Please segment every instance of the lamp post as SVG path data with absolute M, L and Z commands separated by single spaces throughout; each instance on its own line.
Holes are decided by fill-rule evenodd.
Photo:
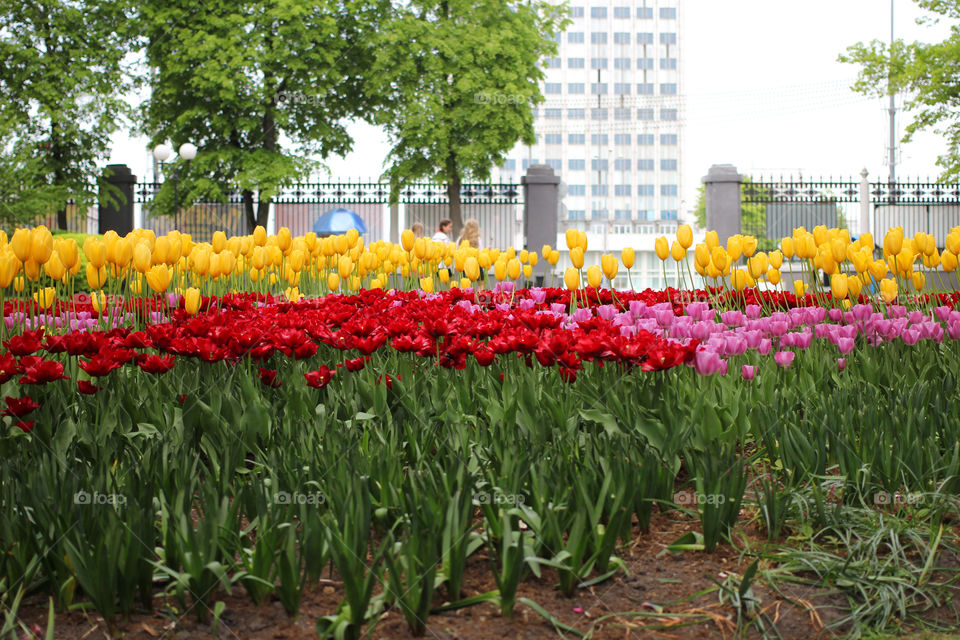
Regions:
M 173 152 L 170 146 L 163 144 L 159 144 L 153 150 L 153 155 L 155 159 L 162 167 L 171 156 Z M 181 145 L 178 152 L 180 158 L 186 161 L 188 168 L 190 161 L 196 157 L 197 151 L 197 147 L 193 144 L 188 142 Z M 178 183 L 180 166 L 176 166 L 173 173 L 174 189 L 174 209 L 175 215 L 179 215 Z

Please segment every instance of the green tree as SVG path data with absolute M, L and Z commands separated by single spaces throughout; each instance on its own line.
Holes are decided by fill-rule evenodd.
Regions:
M 929 129 L 943 136 L 946 142 L 946 150 L 938 159 L 937 163 L 943 170 L 942 179 L 960 177 L 960 86 L 957 82 L 957 68 L 960 63 L 960 26 L 952 25 L 949 37 L 938 43 L 907 43 L 897 39 L 891 44 L 875 40 L 850 46 L 845 54 L 839 57 L 840 61 L 861 66 L 858 79 L 852 88 L 861 94 L 880 97 L 903 91 L 909 96 L 905 104 L 906 111 L 915 113 L 915 119 L 908 124 L 902 142 L 909 142 L 916 132 Z M 924 20 L 928 23 L 935 23 L 944 18 L 952 20 L 960 20 L 960 0 L 915 0 L 919 6 L 933 13 Z
M 202 197 L 221 199 L 232 189 L 240 188 L 248 228 L 266 224 L 271 199 L 282 185 L 305 175 L 313 166 L 310 155 L 345 154 L 353 144 L 346 128 L 348 119 L 364 115 L 374 104 L 363 95 L 361 74 L 371 65 L 370 37 L 390 3 L 343 0 L 248 0 L 226 3 L 198 3 L 193 0 L 145 0 L 142 10 L 152 95 L 142 110 L 142 128 L 154 144 L 172 141 L 175 148 L 188 140 L 200 148 L 188 171 L 178 166 L 183 203 Z M 162 213 L 173 212 L 171 188 L 162 188 L 155 207 Z
M 5 127 L 0 130 L 0 140 L 3 144 L 0 148 L 0 225 L 9 232 L 17 225 L 31 223 L 43 216 L 62 208 L 68 197 L 67 187 L 49 184 L 44 167 L 44 158 L 35 154 L 35 144 L 22 132 L 9 127 Z
M 47 202 L 58 215 L 58 226 L 65 229 L 68 198 L 83 210 L 97 199 L 98 163 L 108 158 L 111 134 L 117 130 L 130 110 L 124 98 L 133 77 L 123 63 L 133 41 L 130 4 L 125 0 L 0 0 L 0 117 L 5 133 L 13 131 L 14 141 L 5 148 L 5 165 L 21 179 L 20 201 L 12 208 L 23 207 L 22 212 L 35 212 L 40 202 Z M 21 219 L 26 216 L 7 207 L 10 213 Z M 2 179 L 9 183 L 11 174 Z M 30 189 L 40 190 L 30 195 Z
M 487 180 L 492 167 L 500 164 L 519 139 L 528 145 L 535 142 L 531 106 L 544 101 L 538 83 L 544 76 L 540 61 L 558 50 L 554 37 L 566 27 L 565 9 L 540 0 L 521 2 L 506 0 L 414 0 L 395 9 L 377 41 L 377 55 L 367 77 L 366 89 L 386 105 L 377 115 L 377 122 L 385 127 L 391 138 L 390 165 L 385 175 L 389 177 L 393 199 L 406 184 L 426 177 L 446 184 L 455 235 L 462 227 L 460 197 L 461 181 L 466 177 Z

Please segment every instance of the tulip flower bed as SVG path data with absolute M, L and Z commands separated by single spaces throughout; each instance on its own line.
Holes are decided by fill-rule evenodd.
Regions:
M 157 609 L 170 619 L 169 633 L 192 617 L 208 632 L 235 633 L 223 603 L 278 604 L 292 620 L 308 618 L 321 637 L 424 635 L 435 623 L 464 637 L 580 635 L 622 638 L 625 630 L 755 631 L 762 635 L 806 636 L 820 628 L 817 596 L 795 595 L 808 624 L 784 630 L 780 612 L 798 583 L 822 589 L 842 611 L 822 621 L 842 633 L 946 623 L 958 568 L 960 501 L 960 293 L 922 293 L 936 250 L 923 234 L 906 242 L 893 231 L 884 242 L 884 260 L 872 260 L 872 239 L 852 242 L 838 230 L 798 231 L 781 252 L 755 253 L 756 240 L 734 237 L 725 249 L 710 238 L 693 250 L 702 287 L 641 292 L 599 288 L 619 270 L 612 255 L 579 278 L 585 237 L 567 236 L 575 266 L 564 275 L 565 288 L 521 288 L 538 254 L 445 247 L 404 234 L 402 246 L 347 237 L 248 236 L 195 244 L 187 235 L 114 234 L 84 243 L 89 294 L 75 294 L 79 247 L 39 229 L 0 236 L 0 392 L 4 408 L 0 431 L 0 638 L 31 630 L 24 617 L 65 621 L 74 611 L 95 612 L 114 630 Z M 646 568 L 682 556 L 682 567 L 730 559 L 697 594 L 654 583 L 643 596 L 629 592 L 638 572 L 634 548 L 656 546 Z M 830 290 L 761 291 L 756 280 L 816 267 L 832 275 Z M 683 228 L 672 248 L 658 241 L 658 253 L 680 265 L 693 237 Z M 495 631 L 459 619 L 478 610 L 496 617 Z M 960 230 L 953 230 L 942 264 L 953 266 Z M 581 600 L 590 595 L 595 615 L 586 618 Z M 540 254 L 554 266 L 557 251 L 545 246 Z M 496 284 L 489 289 L 480 269 L 490 271 Z M 846 255 L 857 275 L 840 271 Z

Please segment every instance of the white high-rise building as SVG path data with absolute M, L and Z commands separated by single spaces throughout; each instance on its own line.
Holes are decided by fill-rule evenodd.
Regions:
M 495 177 L 517 181 L 530 164 L 548 164 L 562 177 L 565 194 L 559 215 L 557 247 L 562 254 L 559 270 L 569 265 L 564 237 L 567 228 L 574 227 L 588 232 L 587 264 L 599 264 L 600 253 L 619 253 L 623 247 L 633 247 L 638 255 L 631 276 L 635 288 L 664 287 L 660 262 L 652 251 L 656 236 L 667 235 L 671 241 L 682 216 L 680 205 L 684 119 L 681 22 L 678 0 L 571 0 L 571 24 L 558 38 L 558 56 L 544 60 L 545 78 L 541 87 L 546 100 L 535 110 L 536 145 L 518 145 Z M 622 270 L 614 284 L 619 288 L 627 288 L 627 276 Z M 668 283 L 676 284 L 670 272 L 674 265 L 668 262 Z

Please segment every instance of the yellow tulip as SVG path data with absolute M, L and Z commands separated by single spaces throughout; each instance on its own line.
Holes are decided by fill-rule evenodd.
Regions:
M 665 261 L 670 255 L 670 248 L 666 237 L 660 236 L 655 241 L 655 251 L 658 257 L 661 261 Z
M 494 263 L 494 276 L 497 281 L 501 281 L 505 280 L 507 275 L 506 270 L 506 262 L 502 260 L 498 260 L 498 261 Z
M 693 236 L 691 227 L 687 224 L 683 224 L 678 226 L 676 234 L 677 236 L 677 240 L 684 249 L 688 249 L 693 243 Z
M 885 236 L 884 241 L 884 253 L 888 255 L 895 255 L 901 253 L 903 238 L 903 231 L 902 227 L 896 227 L 889 230 Z
M 848 289 L 847 276 L 844 274 L 835 274 L 831 276 L 831 292 L 834 299 L 843 299 L 847 297 L 848 293 Z
M 510 280 L 517 280 L 520 276 L 522 272 L 522 266 L 520 262 L 515 257 L 507 261 L 507 274 Z
M 420 287 L 424 292 L 428 293 L 432 293 L 434 290 L 434 285 L 432 277 L 420 278 Z
M 107 278 L 107 271 L 105 267 L 96 268 L 93 263 L 89 262 L 88 261 L 86 269 L 86 276 L 88 284 L 92 290 L 96 290 L 100 289 L 105 285 Z
M 259 225 L 254 229 L 253 236 L 253 240 L 255 245 L 261 247 L 265 245 L 267 241 L 267 235 L 266 231 L 264 227 Z
M 20 228 L 15 230 L 14 235 L 10 238 L 9 243 L 15 255 L 20 262 L 25 262 L 31 257 L 31 247 L 32 239 L 30 230 Z
M 159 264 L 153 266 L 146 274 L 147 283 L 150 288 L 157 293 L 165 293 L 169 287 L 171 276 L 171 271 L 166 264 Z
M 410 229 L 405 229 L 401 234 L 401 245 L 405 251 L 409 252 L 413 249 L 414 243 L 416 239 L 414 232 Z
M 14 288 L 17 293 L 22 293 L 25 287 L 25 281 L 23 276 L 17 276 L 14 281 Z
M 711 252 L 719 246 L 719 239 L 717 231 L 710 230 L 705 235 L 705 243 L 707 247 Z
M 341 279 L 346 279 L 352 274 L 353 268 L 353 262 L 349 256 L 341 256 L 338 262 L 338 273 Z
M 32 282 L 36 282 L 38 279 L 40 271 L 40 265 L 30 257 L 23 265 L 24 275 Z
M 152 263 L 150 247 L 145 243 L 138 243 L 134 249 L 133 254 L 133 261 L 134 269 L 140 273 L 146 273 L 150 268 Z M 85 247 L 85 251 L 90 261 L 90 254 L 86 252 L 86 245 Z
M 925 275 L 919 271 L 913 272 L 912 281 L 914 287 L 918 292 L 922 291 L 925 285 Z
M 44 264 L 49 259 L 52 254 L 54 246 L 54 241 L 51 233 L 46 227 L 40 226 L 34 229 L 31 234 L 31 242 L 30 257 L 40 265 Z
M 742 291 L 748 284 L 750 276 L 744 269 L 736 269 L 731 272 L 730 278 L 732 287 L 738 291 Z
M 464 272 L 467 278 L 471 281 L 479 280 L 480 276 L 480 266 L 477 258 L 470 256 L 465 261 L 464 268 Z
M 566 269 L 564 276 L 564 285 L 570 290 L 577 290 L 579 287 L 579 280 L 580 278 L 578 269 L 571 267 Z
M 19 260 L 12 253 L 4 252 L 0 254 L 0 289 L 4 289 L 10 286 L 20 267 Z
M 685 258 L 686 254 L 686 250 L 679 241 L 674 241 L 671 248 L 671 255 L 673 259 L 677 262 L 681 261 Z
M 531 252 L 528 256 L 528 262 L 529 266 L 534 267 L 538 264 L 538 254 L 535 252 Z
M 794 281 L 794 292 L 797 297 L 802 297 L 806 292 L 807 286 L 802 279 L 798 279 Z
M 528 264 L 524 264 L 522 272 L 525 279 L 529 279 L 532 275 L 533 269 L 532 265 Z
M 820 246 L 826 243 L 829 239 L 829 231 L 825 225 L 817 225 L 813 230 L 813 236 L 816 246 Z
M 946 236 L 945 245 L 946 249 L 956 256 L 960 254 L 960 232 L 953 231 Z
M 705 269 L 711 260 L 710 252 L 706 244 L 698 244 L 695 248 L 694 256 L 696 265 L 699 270 Z
M 896 299 L 898 292 L 898 286 L 896 280 L 888 278 L 880 281 L 880 285 L 881 295 L 884 301 L 889 304 Z
M 43 309 L 48 309 L 52 307 L 56 297 L 56 290 L 51 287 L 46 287 L 34 293 L 33 296 L 39 307 Z
M 91 305 L 97 313 L 102 313 L 106 309 L 107 303 L 107 299 L 105 293 L 102 291 L 99 291 L 91 293 Z
M 294 303 L 298 301 L 301 297 L 300 290 L 296 287 L 289 287 L 284 290 L 284 295 L 287 300 Z
M 905 246 L 900 252 L 896 254 L 896 264 L 898 272 L 902 274 L 905 274 L 912 269 L 912 265 L 916 257 L 911 249 Z
M 79 250 L 76 241 L 71 237 L 66 239 L 59 239 L 56 243 L 56 250 L 64 267 L 68 270 L 72 269 L 79 260 Z
M 713 264 L 720 273 L 724 273 L 730 264 L 729 256 L 723 248 L 718 246 L 714 248 L 711 254 L 711 260 Z
M 794 255 L 794 242 L 793 238 L 789 237 L 784 237 L 781 241 L 780 249 L 784 257 L 788 259 L 792 259 Z
M 184 303 L 187 314 L 192 315 L 196 315 L 199 311 L 201 300 L 200 290 L 194 287 L 190 287 L 184 293 Z
M 547 260 L 551 266 L 555 266 L 558 262 L 560 257 L 560 253 L 557 249 L 553 249 L 550 254 L 549 258 Z
M 888 264 L 883 260 L 878 259 L 871 264 L 869 268 L 871 274 L 875 280 L 880 281 L 888 274 Z
M 587 282 L 590 287 L 599 288 L 602 283 L 603 273 L 599 266 L 595 265 L 591 265 L 587 270 Z
M 941 255 L 941 263 L 944 271 L 951 272 L 957 269 L 958 265 L 958 256 L 950 251 L 944 251 Z
M 66 272 L 66 269 L 57 253 L 52 253 L 49 258 L 44 264 L 44 270 L 48 276 L 54 280 L 61 280 Z
M 756 237 L 752 236 L 744 236 L 741 242 L 742 248 L 742 252 L 745 257 L 751 257 L 755 252 L 758 245 L 758 241 Z
M 770 266 L 776 269 L 780 269 L 782 265 L 783 255 L 780 250 L 773 250 L 767 257 Z
M 574 248 L 570 250 L 570 259 L 573 266 L 577 269 L 582 269 L 584 262 L 584 252 L 579 246 L 575 246 Z
M 766 278 L 769 283 L 775 286 L 779 284 L 781 278 L 781 274 L 779 270 L 775 268 L 769 268 L 766 273 Z
M 450 271 L 445 268 L 441 268 L 438 272 L 438 276 L 441 283 L 446 284 L 450 281 Z
M 619 270 L 619 263 L 613 255 L 609 254 L 605 254 L 601 256 L 601 268 L 605 276 L 612 282 Z
M 854 300 L 858 299 L 862 289 L 862 280 L 857 276 L 849 275 L 847 278 L 847 288 L 849 297 Z
M 626 269 L 630 269 L 634 266 L 635 260 L 635 249 L 628 247 L 621 250 L 621 261 Z
M 107 261 L 107 250 L 106 245 L 102 242 L 95 239 L 91 241 L 85 241 L 83 249 L 89 263 L 94 265 L 94 267 L 98 269 L 103 266 Z
M 742 253 L 743 248 L 742 243 L 742 235 L 735 235 L 728 238 L 726 250 L 732 262 L 738 261 Z
M 281 227 L 276 234 L 277 247 L 281 250 L 280 251 L 285 253 L 290 247 L 292 240 L 291 231 L 286 227 Z
M 337 273 L 331 272 L 328 276 L 327 281 L 328 287 L 331 292 L 339 290 L 340 278 Z

